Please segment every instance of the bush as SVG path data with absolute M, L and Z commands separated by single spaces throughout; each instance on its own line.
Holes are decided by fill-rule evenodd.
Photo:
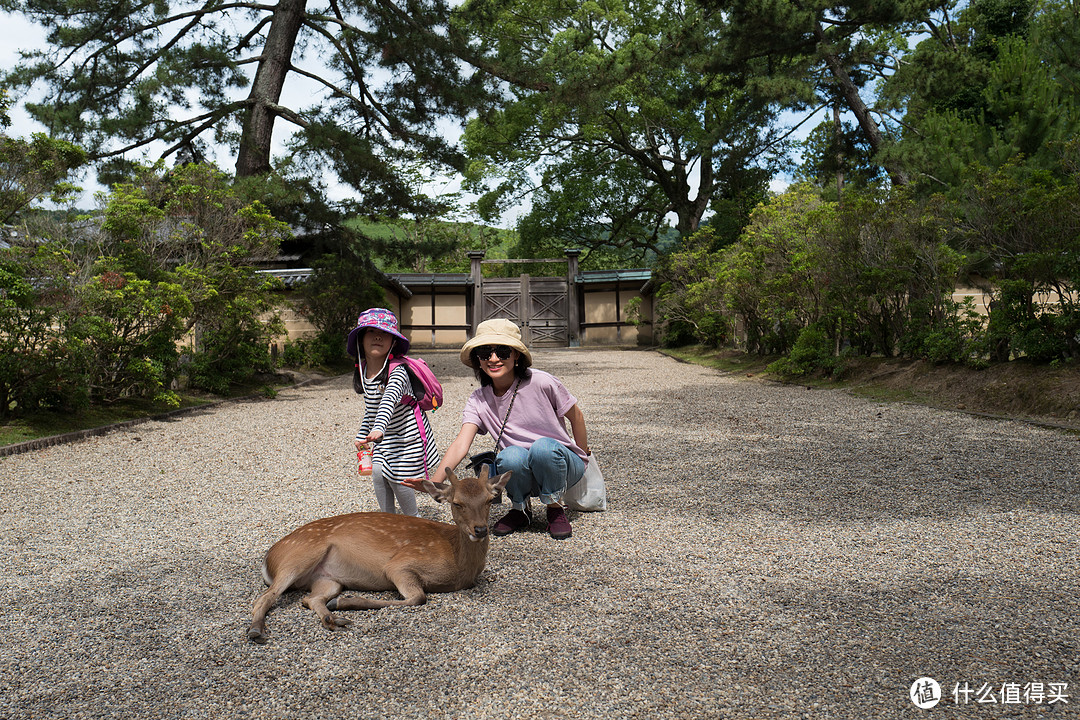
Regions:
M 718 348 L 725 345 L 729 339 L 728 329 L 730 324 L 725 317 L 718 313 L 714 313 L 701 318 L 698 326 L 697 333 L 700 342 L 708 347 Z
M 801 332 L 795 342 L 788 357 L 775 361 L 767 367 L 768 371 L 784 376 L 801 377 L 820 371 L 826 376 L 830 376 L 842 366 L 842 360 L 834 355 L 834 342 L 820 326 L 809 326 Z
M 217 394 L 228 394 L 234 387 L 247 385 L 259 375 L 272 373 L 275 369 L 269 347 L 272 336 L 281 330 L 280 321 L 261 321 L 257 317 L 232 315 L 222 327 L 205 330 L 199 334 L 198 349 L 192 355 L 187 369 L 190 385 Z
M 379 272 L 368 257 L 362 253 L 358 242 L 346 243 L 339 255 L 329 254 L 324 255 L 311 262 L 315 273 L 300 287 L 301 309 L 305 316 L 319 331 L 320 337 L 335 338 L 339 345 L 336 353 L 340 356 L 344 354 L 344 339 L 353 327 L 360 312 L 370 307 L 385 307 L 385 294 L 376 281 Z
M 45 247 L 37 249 L 11 248 L 0 250 L 0 336 L 0 419 L 60 403 L 69 392 L 76 405 L 83 405 L 76 390 L 86 387 L 83 362 L 72 362 L 71 358 L 78 358 L 79 346 L 64 337 L 60 327 L 65 323 L 64 309 L 56 298 L 64 296 L 67 290 L 59 281 L 67 275 L 53 262 L 58 256 Z
M 938 315 L 927 309 L 929 305 L 924 301 L 912 303 L 912 316 L 898 344 L 903 354 L 909 357 L 924 359 L 935 364 L 960 363 L 971 365 L 979 365 L 986 354 L 987 344 L 986 321 L 975 311 L 972 297 L 967 297 L 961 304 L 951 300 L 940 301 L 944 310 Z
M 665 347 L 680 347 L 697 343 L 697 339 L 694 326 L 687 321 L 681 320 L 674 320 L 669 322 L 664 326 L 661 337 L 661 344 Z
M 281 359 L 282 366 L 290 368 L 313 367 L 335 367 L 344 363 L 346 356 L 344 349 L 345 337 L 322 333 L 315 337 L 296 340 L 285 344 Z
M 183 332 L 182 318 L 190 309 L 190 302 L 178 284 L 163 282 L 153 282 L 137 278 L 132 272 L 116 272 L 114 259 L 106 258 L 99 262 L 97 275 L 79 289 L 80 311 L 68 330 L 86 346 L 87 378 L 93 400 L 105 404 L 132 397 L 159 398 L 175 404 L 169 386 L 175 376 L 179 353 L 176 346 Z
M 1054 326 L 1053 317 L 1040 319 L 1032 324 L 1023 332 L 1014 338 L 1013 345 L 1016 352 L 1035 362 L 1048 362 L 1068 357 L 1068 345 L 1067 340 Z

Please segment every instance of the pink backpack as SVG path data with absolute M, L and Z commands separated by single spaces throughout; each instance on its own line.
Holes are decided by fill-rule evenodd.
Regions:
M 398 365 L 404 365 L 410 380 L 415 398 L 403 395 L 401 402 L 412 407 L 424 447 L 427 448 L 427 436 L 425 426 L 421 417 L 421 411 L 435 411 L 443 402 L 443 390 L 441 384 L 425 361 L 421 359 L 405 355 L 399 357 L 391 356 L 389 367 L 391 373 Z M 430 479 L 425 460 L 425 478 Z
M 418 405 L 420 410 L 429 411 L 436 410 L 443 402 L 443 388 L 426 362 L 422 359 L 406 356 L 391 356 L 389 370 L 393 371 L 397 366 L 404 364 L 411 382 L 415 400 L 411 397 L 403 397 L 402 402 L 411 406 Z

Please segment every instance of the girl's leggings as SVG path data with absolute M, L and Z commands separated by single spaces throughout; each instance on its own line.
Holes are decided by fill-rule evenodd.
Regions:
M 375 464 L 372 474 L 373 489 L 381 510 L 388 513 L 395 513 L 395 497 L 401 510 L 401 514 L 405 515 L 418 516 L 418 509 L 415 492 L 412 488 L 384 478 L 381 468 Z

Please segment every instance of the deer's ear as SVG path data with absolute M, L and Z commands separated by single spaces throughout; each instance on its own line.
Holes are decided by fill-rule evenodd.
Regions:
M 492 490 L 502 490 L 512 476 L 512 472 L 508 471 L 486 481 L 488 485 Z
M 438 502 L 447 502 L 453 490 L 448 483 L 434 483 L 428 480 L 422 482 L 423 489 Z

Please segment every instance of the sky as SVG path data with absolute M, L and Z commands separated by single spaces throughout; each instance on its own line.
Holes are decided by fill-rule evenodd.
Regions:
M 18 50 L 40 47 L 46 43 L 41 29 L 18 15 L 0 13 L 0 67 L 10 68 L 19 61 Z M 7 130 L 13 137 L 24 137 L 45 129 L 30 118 L 18 102 L 11 110 L 12 126 Z M 284 91 L 283 104 L 305 105 L 314 88 L 305 85 L 302 78 L 291 76 Z M 107 189 L 97 183 L 92 171 L 76 180 L 85 190 L 76 205 L 87 210 L 95 206 L 94 195 Z M 423 191 L 432 196 L 458 191 L 461 187 L 458 178 L 435 178 Z M 275 125 L 273 155 L 278 156 L 283 154 L 291 125 L 279 120 Z M 227 148 L 212 149 L 209 159 L 225 170 L 231 170 L 236 158 Z M 528 205 L 510 209 L 497 224 L 502 227 L 513 227 L 516 219 L 528 211 Z M 349 197 L 350 190 L 328 178 L 328 188 L 331 199 L 342 200 Z M 156 147 L 151 144 L 141 157 L 152 163 L 164 148 L 163 144 Z M 789 179 L 782 176 L 772 180 L 771 189 L 780 193 L 789 185 Z M 460 137 L 460 125 L 455 122 L 448 122 L 443 124 L 448 137 Z

